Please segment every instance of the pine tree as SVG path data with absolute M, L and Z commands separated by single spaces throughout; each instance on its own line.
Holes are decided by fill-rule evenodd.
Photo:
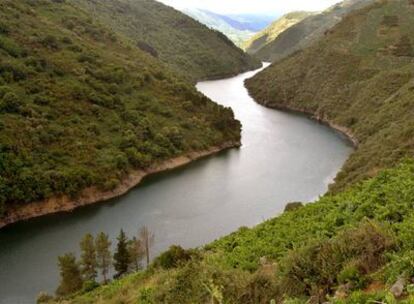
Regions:
M 94 241 L 94 239 L 92 235 L 88 233 L 84 237 L 80 243 L 81 253 L 81 271 L 85 281 L 95 281 L 97 276 L 97 262 L 96 251 Z
M 123 230 L 121 230 L 119 235 L 117 239 L 118 241 L 117 245 L 117 249 L 114 255 L 114 267 L 116 271 L 116 273 L 114 277 L 117 278 L 127 273 L 129 264 L 128 243 L 127 237 L 126 236 Z
M 73 253 L 69 253 L 58 257 L 58 265 L 60 270 L 60 274 L 61 278 L 59 286 L 56 291 L 56 295 L 62 296 L 69 295 L 81 289 L 83 283 L 80 270 L 79 265 L 76 260 L 76 258 Z
M 144 248 L 144 252 L 146 257 L 146 261 L 147 267 L 149 266 L 150 258 L 150 249 L 153 245 L 154 241 L 154 234 L 149 231 L 148 227 L 144 226 L 143 226 L 140 231 L 140 239 L 142 243 Z
M 135 237 L 129 242 L 128 246 L 128 250 L 130 262 L 130 267 L 135 271 L 139 271 L 142 267 L 141 262 L 145 254 L 144 251 L 141 240 L 140 240 Z
M 97 267 L 100 269 L 105 283 L 107 283 L 107 275 L 109 272 L 110 267 L 112 258 L 110 249 L 111 243 L 109 240 L 109 236 L 102 232 L 97 235 L 95 242 L 96 253 L 97 259 Z

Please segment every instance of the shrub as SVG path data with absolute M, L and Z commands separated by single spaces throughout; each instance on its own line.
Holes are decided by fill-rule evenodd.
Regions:
M 52 50 L 58 50 L 59 48 L 59 44 L 58 40 L 55 36 L 51 35 L 47 35 L 47 36 L 40 40 L 40 42 L 43 46 Z
M 175 268 L 179 266 L 184 263 L 188 262 L 191 258 L 191 252 L 186 250 L 185 250 L 180 246 L 173 245 L 168 250 L 163 253 L 154 261 L 154 265 L 161 268 L 168 269 Z
M 361 273 L 358 267 L 358 265 L 354 265 L 352 262 L 351 264 L 344 267 L 337 277 L 338 283 L 343 284 L 348 284 L 351 288 L 360 289 L 364 287 L 366 282 L 365 278 L 364 277 Z
M 1 76 L 8 82 L 25 80 L 27 78 L 27 74 L 25 69 L 22 66 L 8 63 L 0 63 L 0 76 Z
M 285 207 L 284 211 L 287 212 L 295 210 L 300 208 L 303 207 L 303 203 L 299 202 L 290 202 L 292 203 L 288 203 Z
M 0 36 L 0 49 L 2 49 L 7 52 L 10 56 L 15 57 L 25 56 L 26 52 L 12 40 L 8 38 Z
M 2 22 L 0 22 L 0 34 L 5 35 L 9 34 L 10 31 L 8 26 Z
M 83 282 L 82 291 L 83 292 L 85 293 L 90 292 L 99 287 L 100 286 L 96 281 L 92 280 L 88 280 L 88 281 Z
M 19 113 L 20 110 L 23 103 L 21 101 L 19 97 L 15 94 L 11 92 L 5 94 L 0 102 L 0 112 L 7 113 Z
M 323 298 L 332 288 L 338 284 L 337 278 L 345 279 L 355 279 L 355 271 L 351 268 L 346 269 L 352 261 L 352 267 L 356 267 L 356 273 L 366 274 L 377 269 L 386 261 L 384 253 L 395 246 L 395 242 L 389 231 L 375 223 L 369 222 L 364 222 L 356 228 L 345 230 L 332 240 L 319 241 L 298 250 L 291 251 L 280 263 L 278 274 L 282 291 L 288 295 L 294 296 L 301 295 L 311 295 Z

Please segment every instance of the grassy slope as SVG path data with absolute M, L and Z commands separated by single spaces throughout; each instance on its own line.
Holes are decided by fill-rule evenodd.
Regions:
M 232 75 L 259 67 L 260 63 L 235 46 L 224 34 L 207 28 L 206 26 L 176 10 L 153 0 L 129 0 L 95 1 L 73 0 L 100 18 L 103 23 L 108 25 L 114 30 L 125 35 L 139 45 L 154 52 L 159 59 L 166 63 L 175 71 L 192 80 L 198 80 Z
M 234 119 L 232 111 L 217 105 L 196 91 L 194 87 L 177 78 L 162 64 L 137 48 L 132 42 L 113 33 L 98 23 L 72 3 L 60 1 L 1 1 L 0 9 L 0 214 L 6 202 L 6 208 L 60 194 L 74 195 L 87 186 L 96 185 L 104 189 L 112 189 L 129 170 L 141 168 L 190 151 L 200 150 L 229 141 L 238 141 L 240 137 L 240 123 Z
M 334 6 L 319 14 L 311 16 L 292 26 L 282 33 L 275 39 L 258 50 L 254 54 L 256 57 L 261 59 L 262 61 L 273 62 L 280 60 L 290 55 L 299 50 L 306 48 L 323 37 L 325 32 L 337 24 L 341 19 L 345 15 L 351 11 L 360 8 L 370 2 L 373 2 L 370 0 L 348 0 Z
M 414 64 L 411 42 L 403 37 L 412 37 L 414 30 L 414 6 L 403 0 L 377 4 L 350 15 L 317 44 L 284 60 L 273 65 L 247 82 L 248 88 L 257 101 L 269 107 L 303 110 L 331 123 L 348 128 L 360 142 L 359 148 L 349 159 L 337 177 L 333 189 L 337 190 L 362 179 L 376 174 L 381 168 L 392 166 L 404 156 L 413 154 L 414 144 L 414 126 L 412 117 L 414 113 L 414 84 L 412 80 Z
M 386 290 L 402 273 L 408 278 L 414 276 L 413 258 L 414 242 L 414 219 L 412 212 L 414 197 L 414 161 L 406 161 L 394 169 L 386 170 L 374 178 L 337 195 L 325 196 L 316 202 L 286 213 L 251 229 L 244 228 L 207 246 L 193 254 L 193 260 L 173 269 L 153 268 L 145 273 L 134 274 L 89 293 L 81 294 L 61 303 L 93 303 L 208 303 L 212 298 L 223 299 L 223 303 L 235 303 L 269 304 L 271 299 L 276 299 L 278 304 L 284 298 L 298 298 L 297 303 L 304 303 L 310 298 L 314 301 L 322 301 L 325 296 L 332 295 L 346 283 L 352 284 L 347 293 L 349 303 L 365 303 L 369 300 L 383 300 L 391 297 Z M 332 303 L 343 303 L 347 302 L 338 298 Z
M 243 46 L 247 53 L 252 54 L 257 53 L 260 49 L 264 47 L 273 41 L 283 32 L 287 30 L 287 29 L 301 21 L 307 17 L 311 16 L 314 13 L 308 12 L 293 12 L 283 16 L 274 22 L 269 26 L 265 29 L 255 35 L 245 42 Z

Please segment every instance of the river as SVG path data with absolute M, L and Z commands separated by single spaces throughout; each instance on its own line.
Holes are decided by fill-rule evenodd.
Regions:
M 179 244 L 185 247 L 199 246 L 231 232 L 242 226 L 253 226 L 282 212 L 287 202 L 298 201 L 312 201 L 325 192 L 329 184 L 353 149 L 350 143 L 341 135 L 329 128 L 300 115 L 268 109 L 257 104 L 249 96 L 243 84 L 245 79 L 252 77 L 258 71 L 252 71 L 229 79 L 202 82 L 197 85 L 198 89 L 217 103 L 231 107 L 243 125 L 242 148 L 229 150 L 195 162 L 187 166 L 146 178 L 143 183 L 123 197 L 108 202 L 82 208 L 69 214 L 53 215 L 16 224 L 0 230 L 0 304 L 19 304 L 34 303 L 37 294 L 42 290 L 53 293 L 58 283 L 57 256 L 66 252 L 77 251 L 79 241 L 85 233 L 107 232 L 114 240 L 122 227 L 130 237 L 135 234 L 140 226 L 147 225 L 155 234 L 154 253 L 158 253 L 172 244 Z

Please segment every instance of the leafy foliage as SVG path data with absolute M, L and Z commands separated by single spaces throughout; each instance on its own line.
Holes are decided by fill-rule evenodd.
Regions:
M 24 204 L 60 195 L 77 196 L 83 189 L 94 186 L 98 190 L 112 190 L 132 170 L 149 168 L 164 160 L 190 152 L 229 142 L 238 142 L 240 138 L 240 125 L 230 109 L 216 105 L 189 84 L 173 75 L 165 66 L 136 47 L 135 42 L 115 33 L 99 23 L 72 1 L 15 1 L 7 0 L 0 3 L 0 146 L 0 214 L 9 213 Z
M 166 63 L 176 72 L 193 81 L 203 79 L 216 78 L 234 75 L 260 66 L 260 62 L 246 54 L 221 33 L 210 29 L 182 13 L 153 0 L 139 0 L 91 1 L 78 0 L 74 1 L 91 13 L 97 14 L 102 23 L 110 25 L 115 31 L 124 35 L 134 41 L 137 46 Z

